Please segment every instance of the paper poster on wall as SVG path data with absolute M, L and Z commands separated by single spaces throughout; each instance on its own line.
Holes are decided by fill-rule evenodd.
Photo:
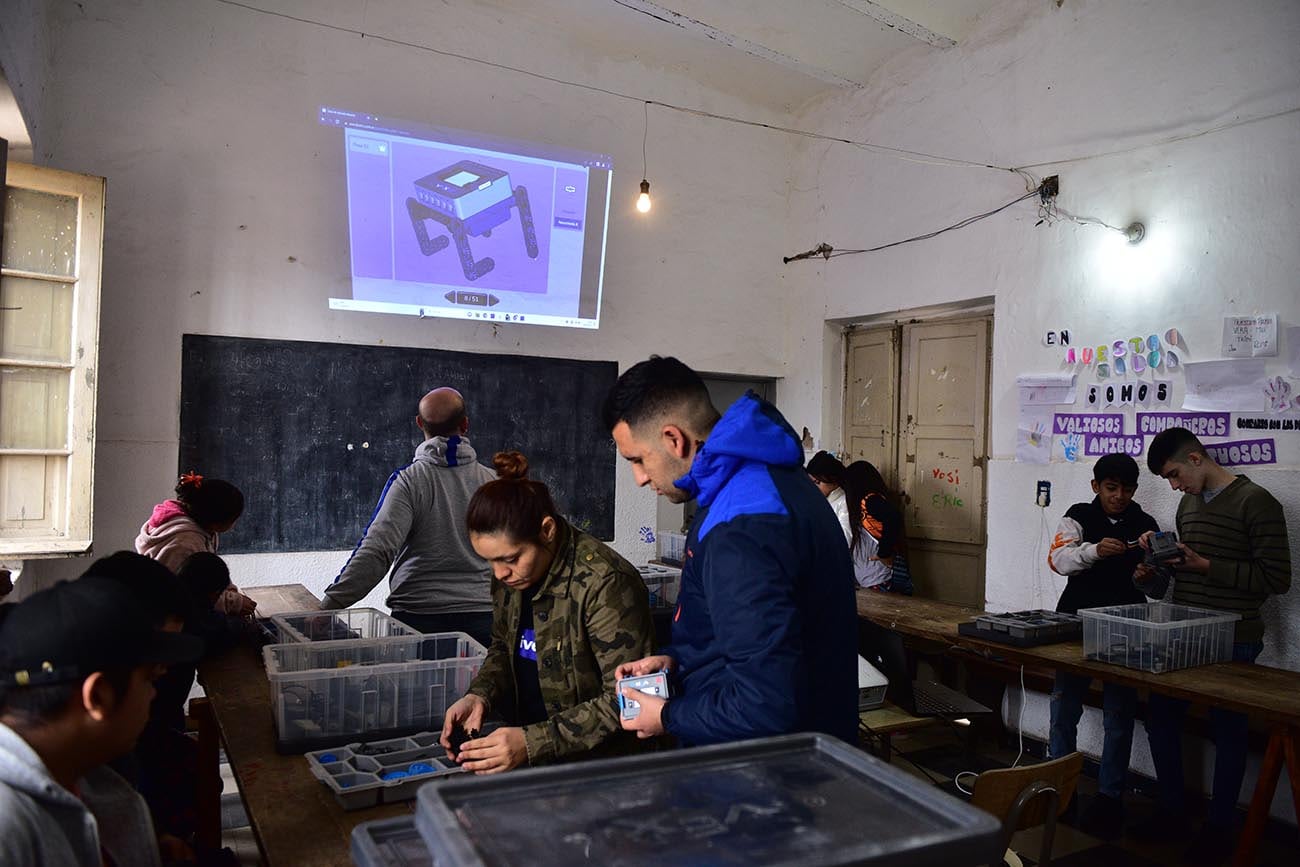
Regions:
M 1074 404 L 1077 398 L 1076 374 L 1070 373 L 1055 373 L 1053 374 L 1028 374 L 1017 376 L 1018 401 L 1021 406 Z
M 1234 467 L 1272 464 L 1276 463 L 1276 451 L 1274 439 L 1264 439 L 1244 440 L 1206 444 L 1206 450 L 1215 461 L 1223 466 Z
M 1119 413 L 1073 414 L 1056 413 L 1053 417 L 1052 432 L 1057 435 L 1121 435 L 1124 431 L 1124 416 Z
M 1257 315 L 1254 319 L 1254 327 L 1252 353 L 1252 357 L 1273 357 L 1277 355 L 1277 334 L 1278 318 L 1277 313 Z
M 1074 434 L 1055 437 L 1054 456 L 1066 462 L 1075 463 L 1083 456 L 1085 437 L 1081 434 Z
M 1085 447 L 1085 454 L 1089 457 L 1097 457 L 1114 453 L 1123 453 L 1135 458 L 1143 454 L 1145 447 L 1145 438 L 1139 435 L 1123 435 L 1119 436 L 1090 436 L 1086 438 Z
M 1264 394 L 1268 404 L 1269 411 L 1275 413 L 1286 413 L 1295 407 L 1295 402 L 1292 396 L 1292 388 L 1290 383 L 1280 375 L 1267 380 L 1264 386 Z
M 1027 421 L 1023 420 L 1017 430 L 1017 438 L 1015 460 L 1022 463 L 1037 464 L 1045 464 L 1050 463 L 1053 437 L 1051 433 L 1050 419 L 1047 423 L 1040 421 Z
M 1230 435 L 1231 417 L 1229 413 L 1175 412 L 1138 412 L 1136 416 L 1137 434 L 1143 436 L 1153 436 L 1169 428 L 1176 427 L 1186 428 L 1199 437 L 1220 437 Z
M 1202 411 L 1231 411 L 1248 412 L 1265 410 L 1267 402 L 1263 390 L 1265 379 L 1265 362 L 1261 359 L 1241 359 L 1188 362 L 1183 365 L 1185 373 L 1185 393 L 1182 405 L 1184 409 Z
M 1256 417 L 1242 417 L 1238 416 L 1235 421 L 1236 430 L 1257 431 L 1279 431 L 1295 433 L 1300 431 L 1300 418 Z
M 1289 369 L 1289 374 L 1294 377 L 1300 377 L 1300 327 L 1289 327 L 1285 332 L 1287 347 L 1287 357 Z

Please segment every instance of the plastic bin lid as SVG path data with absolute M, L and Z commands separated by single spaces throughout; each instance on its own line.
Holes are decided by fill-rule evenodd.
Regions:
M 840 865 L 884 858 L 892 865 L 943 863 L 947 867 L 990 863 L 996 854 L 999 824 L 994 818 L 885 763 L 828 737 L 807 734 L 525 771 L 500 776 L 445 781 L 420 788 L 417 824 L 441 865 L 569 865 L 582 862 L 609 865 Z
M 434 867 L 434 860 L 416 829 L 413 815 L 394 818 L 370 821 L 358 825 L 353 829 L 351 846 L 354 863 L 362 867 Z

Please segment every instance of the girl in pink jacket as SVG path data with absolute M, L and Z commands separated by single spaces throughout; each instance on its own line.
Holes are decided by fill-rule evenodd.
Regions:
M 243 494 L 233 484 L 219 479 L 206 479 L 197 473 L 189 472 L 182 476 L 175 490 L 176 497 L 157 504 L 135 540 L 135 551 L 158 561 L 176 574 L 191 555 L 201 551 L 216 553 L 219 534 L 230 529 L 242 513 L 244 504 Z M 229 615 L 246 616 L 253 612 L 256 604 L 232 585 L 218 598 L 215 609 Z

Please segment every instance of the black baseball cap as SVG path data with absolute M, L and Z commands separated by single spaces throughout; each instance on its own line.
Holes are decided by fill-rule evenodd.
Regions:
M 95 672 L 151 664 L 168 665 L 196 661 L 203 651 L 203 641 L 195 636 L 155 629 L 147 610 L 117 580 L 90 575 L 43 590 L 14 606 L 0 622 L 0 687 L 42 686 L 77 682 Z

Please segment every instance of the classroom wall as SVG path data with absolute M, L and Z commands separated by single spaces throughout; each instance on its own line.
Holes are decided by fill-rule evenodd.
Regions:
M 1163 146 L 1143 149 L 1145 143 L 1295 107 L 1300 80 L 1300 5 L 1285 0 L 1224 3 L 1207 0 L 1069 0 L 1062 4 L 1011 0 L 995 8 L 968 41 L 934 59 L 902 58 L 883 69 L 861 93 L 830 99 L 807 110 L 798 125 L 846 137 L 998 165 L 1019 165 L 1120 150 L 1105 158 L 1032 169 L 1040 176 L 1060 172 L 1060 206 L 1119 226 L 1140 218 L 1149 229 L 1146 242 L 1130 250 L 1106 229 L 1065 223 L 1036 226 L 1037 208 L 1029 202 L 965 229 L 879 253 L 789 265 L 788 367 L 777 393 L 788 415 L 820 419 L 819 446 L 839 448 L 843 399 L 842 322 L 990 296 L 994 299 L 986 590 L 990 609 L 1053 607 L 1065 581 L 1046 568 L 1045 555 L 1056 522 L 1070 503 L 1090 498 L 1091 462 L 1033 465 L 1014 463 L 1018 374 L 1060 371 L 1059 353 L 1042 345 L 1045 331 L 1066 326 L 1082 346 L 1179 327 L 1186 339 L 1185 361 L 1218 358 L 1223 316 L 1278 312 L 1285 325 L 1300 325 L 1300 250 L 1294 242 L 1300 187 L 1300 113 Z M 822 239 L 839 248 L 868 247 L 930 231 L 1008 202 L 1026 189 L 1014 173 L 902 161 L 844 145 L 816 143 L 802 147 L 792 183 L 792 220 L 802 233 L 799 249 Z M 1278 433 L 1279 465 L 1245 471 L 1282 501 L 1292 530 L 1292 562 L 1300 563 L 1300 432 Z M 1268 602 L 1266 663 L 1300 670 L 1300 589 Z M 1171 526 L 1177 498 L 1163 481 L 1145 474 L 1136 499 L 1165 526 Z M 1032 503 L 1037 479 L 1053 482 L 1053 507 L 1043 511 Z M 1026 728 L 1046 737 L 1046 703 L 1027 716 Z M 1139 742 L 1134 762 L 1146 760 Z
M 185 3 L 103 0 L 94 4 L 54 3 L 51 165 L 108 177 L 97 447 L 95 546 L 100 553 L 129 546 L 153 504 L 169 494 L 176 471 L 181 335 L 186 332 L 618 360 L 625 367 L 655 352 L 675 354 L 702 371 L 771 376 L 783 370 L 781 340 L 754 340 L 752 334 L 780 334 L 780 283 L 769 265 L 785 229 L 788 140 L 651 108 L 647 149 L 656 205 L 647 218 L 633 211 L 641 170 L 644 105 L 397 45 L 207 0 Z M 315 122 L 322 103 L 614 155 L 615 167 L 601 328 L 595 332 L 329 311 L 325 299 L 350 292 L 342 135 Z M 261 7 L 418 43 L 445 47 L 634 95 L 759 117 L 771 116 L 734 93 L 704 87 L 685 70 L 660 66 L 653 54 L 608 56 L 587 30 L 537 18 L 504 22 L 494 4 L 437 5 L 408 0 L 333 5 L 263 0 Z M 318 592 L 336 574 L 348 551 L 231 557 L 237 583 L 302 582 Z M 655 524 L 654 496 L 634 487 L 625 463 L 619 461 L 615 547 L 635 562 L 652 555 L 637 530 Z M 75 575 L 83 561 L 29 564 L 41 581 Z M 509 395 L 469 395 L 471 418 L 475 402 L 510 399 Z M 410 424 L 404 418 L 373 420 L 376 426 Z
M 40 149 L 45 137 L 48 108 L 48 84 L 51 68 L 51 50 L 49 26 L 49 6 L 46 0 L 6 0 L 4 14 L 0 14 L 0 70 L 22 117 L 30 143 L 11 140 L 9 158 L 29 162 L 40 162 L 44 154 Z

